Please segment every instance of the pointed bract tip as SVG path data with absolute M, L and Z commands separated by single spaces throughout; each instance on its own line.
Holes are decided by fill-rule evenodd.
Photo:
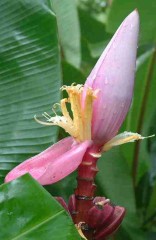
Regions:
M 130 13 L 125 19 L 123 22 L 123 23 L 126 22 L 132 21 L 132 24 L 138 24 L 139 26 L 139 13 L 137 9 L 136 9 Z

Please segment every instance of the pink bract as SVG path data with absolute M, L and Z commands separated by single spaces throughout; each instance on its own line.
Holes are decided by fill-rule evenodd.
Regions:
M 90 144 L 90 142 L 88 141 L 79 144 L 75 142 L 75 141 L 72 137 L 68 137 L 58 142 L 39 154 L 25 161 L 16 167 L 10 172 L 8 174 L 5 179 L 5 182 L 8 182 L 21 176 L 27 173 L 30 173 L 40 184 L 45 185 L 51 184 L 56 182 L 65 177 L 75 170 L 76 170 L 79 165 L 81 162 L 86 150 Z
M 92 139 L 97 143 L 101 143 L 103 144 L 108 141 L 116 135 L 129 109 L 132 100 L 134 80 L 136 63 L 136 57 L 138 37 L 139 27 L 139 16 L 137 11 L 135 9 L 123 22 L 102 54 L 100 58 L 87 79 L 85 85 L 86 87 L 90 86 L 94 89 L 99 89 L 98 97 L 94 102 L 93 110 L 92 127 Z

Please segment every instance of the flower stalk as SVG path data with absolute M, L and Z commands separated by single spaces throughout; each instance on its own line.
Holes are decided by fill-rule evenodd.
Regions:
M 87 224 L 87 217 L 88 211 L 93 205 L 93 201 L 95 194 L 96 186 L 94 182 L 95 177 L 98 171 L 97 164 L 96 166 L 98 158 L 93 156 L 92 153 L 94 151 L 98 152 L 101 150 L 97 147 L 93 146 L 87 150 L 79 167 L 78 168 L 77 184 L 77 188 L 75 190 L 76 213 L 73 218 L 74 218 L 74 222 L 77 224 L 80 222 L 86 222 Z

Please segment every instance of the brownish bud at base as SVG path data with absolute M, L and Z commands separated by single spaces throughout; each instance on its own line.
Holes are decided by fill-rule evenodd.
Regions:
M 107 223 L 106 221 L 103 225 L 102 224 L 100 228 L 96 229 L 93 240 L 103 240 L 107 237 L 111 235 L 116 232 L 116 231 L 119 227 L 124 217 L 125 213 L 125 209 L 123 207 L 115 206 L 114 209 L 114 211 L 111 217 Z
M 89 226 L 93 228 L 93 229 L 97 229 L 104 225 L 105 224 L 109 223 L 109 222 L 111 219 L 114 212 L 114 208 L 107 199 L 104 198 L 104 197 L 100 199 L 100 201 L 97 199 L 100 197 L 98 197 L 94 199 L 94 205 L 88 212 L 88 222 Z
M 84 221 L 82 217 L 82 220 L 80 215 L 81 222 L 81 229 L 86 238 L 90 240 L 103 240 L 114 233 L 119 227 L 124 217 L 125 213 L 125 208 L 118 206 L 113 206 L 110 202 L 110 200 L 105 198 L 106 197 L 95 197 L 92 201 L 92 202 L 91 206 Z M 72 195 L 69 200 L 68 207 L 70 213 L 72 217 L 75 224 L 77 225 L 80 223 L 75 222 L 74 219 L 76 219 L 75 216 L 80 214 L 82 214 L 77 211 L 76 200 L 76 199 L 75 195 Z M 89 200 L 86 200 L 86 204 L 87 202 Z M 82 199 L 79 200 L 82 201 Z

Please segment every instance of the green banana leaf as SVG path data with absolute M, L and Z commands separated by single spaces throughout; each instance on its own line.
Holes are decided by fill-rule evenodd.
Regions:
M 51 113 L 51 108 L 52 104 L 59 101 L 60 97 L 61 76 L 59 51 L 57 33 L 56 19 L 54 13 L 52 12 L 49 0 L 15 0 L 17 1 L 2 0 L 0 3 L 0 97 L 0 145 L 1 149 L 0 156 L 0 178 L 1 182 L 8 171 L 27 158 L 36 154 L 56 141 L 57 135 L 57 129 L 54 127 L 46 127 L 39 124 L 34 121 L 34 115 L 40 116 L 45 111 Z
M 80 67 L 81 61 L 81 52 L 80 31 L 79 20 L 78 15 L 76 1 L 74 0 L 51 0 L 52 6 L 56 15 L 57 22 L 58 26 L 59 37 L 61 44 L 62 50 L 62 54 L 69 63 L 78 68 Z
M 1 185 L 0 188 L 0 239 L 7 240 L 54 240 L 68 240 L 80 240 L 79 234 L 74 226 L 70 217 L 66 211 L 60 205 L 42 186 L 33 179 L 30 175 L 27 174 L 9 183 Z

